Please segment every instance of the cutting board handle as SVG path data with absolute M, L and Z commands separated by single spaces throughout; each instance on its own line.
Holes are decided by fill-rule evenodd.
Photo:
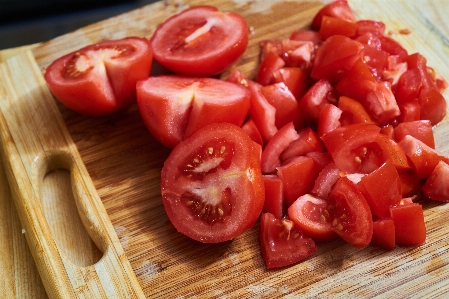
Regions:
M 47 87 L 40 70 L 31 52 L 26 52 L 10 59 L 0 65 L 0 124 L 1 152 L 13 199 L 29 246 L 45 288 L 50 298 L 144 298 L 143 292 L 127 258 L 101 201 L 51 94 Z M 43 178 L 48 172 L 61 168 L 70 170 L 72 190 L 80 217 L 89 235 L 103 253 L 103 257 L 95 265 L 83 266 L 74 265 L 62 252 L 55 241 L 45 217 L 40 200 Z

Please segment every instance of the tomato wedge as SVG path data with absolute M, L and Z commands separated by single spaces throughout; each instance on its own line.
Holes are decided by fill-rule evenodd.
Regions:
M 216 7 L 205 5 L 200 5 L 185 10 L 180 13 L 169 18 L 157 28 L 150 40 L 154 54 L 154 59 L 168 69 L 177 73 L 182 74 L 198 76 L 211 76 L 222 72 L 237 60 L 244 52 L 248 43 L 248 30 L 246 22 L 240 15 L 230 12 L 221 12 Z
M 255 148 L 253 142 L 240 127 L 227 123 L 217 123 L 205 127 L 201 129 L 173 149 L 163 166 L 161 177 L 161 193 L 164 206 L 169 218 L 178 231 L 195 240 L 206 243 L 214 243 L 226 241 L 235 238 L 253 225 L 258 218 L 263 208 L 265 195 L 263 179 L 261 175 L 259 153 Z
M 343 239 L 355 247 L 360 248 L 367 246 L 371 241 L 373 230 L 373 224 L 372 215 L 368 204 L 362 194 L 352 182 L 347 177 L 342 177 L 336 182 L 327 199 L 328 205 L 328 209 L 323 210 L 323 215 L 332 225 L 332 229 Z
M 79 113 L 90 116 L 100 116 L 113 113 L 135 102 L 136 98 L 135 86 L 137 81 L 147 78 L 150 74 L 152 63 L 152 52 L 148 40 L 135 37 L 131 37 L 120 40 L 107 41 L 88 46 L 63 56 L 57 59 L 46 68 L 45 79 L 50 90 L 58 100 L 71 109 Z
M 271 268 L 282 267 L 290 265 L 305 259 L 313 254 L 317 250 L 317 246 L 312 239 L 304 235 L 302 231 L 290 220 L 286 219 L 278 219 L 273 215 L 269 213 L 262 213 L 260 223 L 260 239 L 261 253 L 267 268 Z
M 328 209 L 328 204 L 326 200 L 307 194 L 299 197 L 288 209 L 288 215 L 291 220 L 302 229 L 305 234 L 316 242 L 321 242 L 330 241 L 338 238 L 338 236 L 332 229 L 331 224 L 327 222 L 323 214 L 323 210 Z
M 172 148 L 199 129 L 209 124 L 217 122 L 226 122 L 241 126 L 244 121 L 249 110 L 250 100 L 250 93 L 248 89 L 240 85 L 222 80 L 210 78 L 197 78 L 166 75 L 166 76 L 151 77 L 137 83 L 137 99 L 140 112 L 148 129 L 159 142 L 168 147 Z

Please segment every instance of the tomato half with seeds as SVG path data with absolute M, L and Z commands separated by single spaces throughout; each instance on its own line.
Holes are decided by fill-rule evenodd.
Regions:
M 152 52 L 148 40 L 135 37 L 130 37 L 119 40 L 107 41 L 88 46 L 66 55 L 57 59 L 46 68 L 45 79 L 50 90 L 58 100 L 71 109 L 82 114 L 92 116 L 100 116 L 113 113 L 135 102 L 136 98 L 135 86 L 137 81 L 147 78 L 150 74 L 152 63 Z
M 226 81 L 212 78 L 199 78 L 169 75 L 152 77 L 137 83 L 137 101 L 141 115 L 149 131 L 159 142 L 168 147 L 172 148 L 199 129 L 209 124 L 219 122 L 228 122 L 238 126 L 242 125 L 248 113 L 250 104 L 250 91 L 241 85 Z
M 206 243 L 217 243 L 233 239 L 251 227 L 258 218 L 263 208 L 265 195 L 263 179 L 260 168 L 260 151 L 256 149 L 253 142 L 245 132 L 238 126 L 227 123 L 215 123 L 199 130 L 174 148 L 165 162 L 161 173 L 161 193 L 164 206 L 170 220 L 178 231 L 195 240 Z
M 246 22 L 242 16 L 232 12 L 221 12 L 216 7 L 204 5 L 189 8 L 176 15 L 168 19 L 157 28 L 150 41 L 153 49 L 155 60 L 168 69 L 175 72 L 188 75 L 201 76 L 210 76 L 220 73 L 226 69 L 238 59 L 244 52 L 248 43 L 248 30 Z

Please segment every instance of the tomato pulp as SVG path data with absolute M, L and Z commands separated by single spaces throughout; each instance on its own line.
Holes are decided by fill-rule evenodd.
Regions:
M 193 239 L 206 243 L 215 243 L 230 240 L 242 233 L 253 225 L 261 213 L 264 203 L 264 185 L 260 167 L 260 154 L 249 137 L 240 127 L 227 123 L 217 123 L 202 128 L 187 139 L 174 148 L 163 166 L 161 178 L 161 190 L 163 203 L 169 218 L 177 230 Z
M 92 116 L 99 116 L 113 113 L 135 102 L 136 98 L 135 86 L 137 81 L 147 78 L 150 74 L 152 63 L 152 52 L 148 40 L 143 38 L 131 37 L 119 40 L 107 41 L 88 46 L 61 57 L 47 67 L 45 77 L 48 87 L 58 100 L 71 109 L 85 115 Z

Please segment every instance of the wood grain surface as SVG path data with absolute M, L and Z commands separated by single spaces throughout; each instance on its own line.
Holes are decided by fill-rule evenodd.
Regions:
M 306 261 L 290 267 L 267 271 L 259 253 L 258 236 L 258 225 L 232 241 L 221 244 L 201 244 L 177 233 L 170 223 L 161 204 L 159 185 L 160 170 L 169 150 L 158 144 L 147 131 L 135 105 L 112 116 L 97 118 L 89 118 L 76 114 L 58 103 L 60 113 L 90 175 L 145 295 L 149 298 L 264 298 L 288 297 L 315 298 L 379 297 L 386 298 L 406 297 L 429 298 L 443 297 L 449 290 L 449 244 L 446 221 L 449 205 L 429 202 L 424 203 L 425 216 L 428 233 L 426 244 L 417 248 L 398 248 L 390 253 L 372 246 L 358 250 L 340 240 L 320 245 L 317 253 Z M 389 31 L 410 53 L 418 51 L 428 59 L 428 64 L 449 79 L 449 24 L 445 22 L 445 13 L 449 8 L 449 3 L 443 0 L 395 1 L 380 0 L 376 1 L 349 0 L 357 18 L 375 19 L 385 22 Z M 237 11 L 245 17 L 251 31 L 249 48 L 235 66 L 250 77 L 254 76 L 257 68 L 259 51 L 258 42 L 268 38 L 285 38 L 295 29 L 307 27 L 313 16 L 324 3 L 320 1 L 213 0 L 208 2 L 225 11 Z M 162 1 L 81 29 L 50 41 L 34 46 L 32 52 L 42 71 L 57 57 L 93 42 L 133 35 L 150 37 L 156 26 L 172 14 L 203 1 Z M 1 298 L 46 298 L 46 294 L 38 275 L 25 240 L 2 168 L 0 174 L 0 254 Z M 55 219 L 61 215 L 72 215 L 70 181 L 68 171 L 55 171 L 47 175 L 44 182 L 48 203 L 48 222 L 52 224 L 58 247 L 79 264 L 89 265 L 97 261 L 101 253 L 90 241 L 76 216 L 71 220 L 74 224 L 63 227 Z M 437 148 L 449 156 L 449 126 L 447 118 L 435 128 Z M 410 28 L 411 34 L 401 35 L 398 31 Z M 11 56 L 14 50 L 8 50 L 1 59 Z M 162 70 L 155 65 L 153 74 L 157 74 Z M 61 209 L 52 214 L 51 208 Z M 79 235 L 73 235 L 75 227 Z

